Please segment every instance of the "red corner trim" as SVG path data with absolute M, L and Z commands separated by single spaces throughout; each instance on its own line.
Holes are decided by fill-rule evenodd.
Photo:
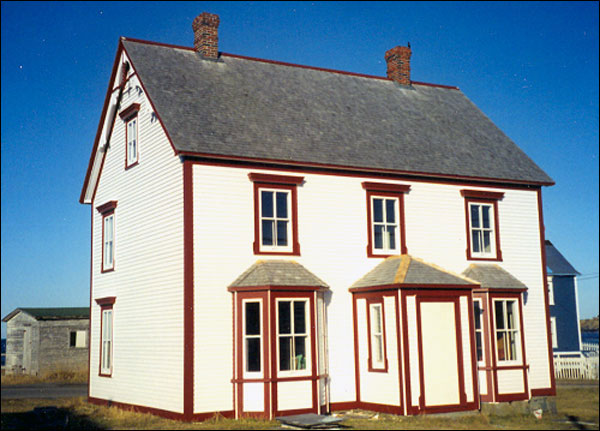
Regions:
M 504 192 L 495 192 L 487 191 L 473 190 L 463 189 L 459 191 L 463 197 L 468 198 L 475 198 L 495 200 L 501 200 L 504 196 Z
M 104 215 L 114 210 L 117 206 L 118 201 L 110 201 L 103 204 L 101 205 L 96 208 L 99 213 Z
M 138 112 L 140 108 L 140 104 L 138 103 L 133 103 L 119 113 L 120 118 L 123 120 L 127 120 L 136 115 Z

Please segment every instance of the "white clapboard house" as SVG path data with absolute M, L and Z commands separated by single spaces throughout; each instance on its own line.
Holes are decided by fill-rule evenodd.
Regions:
M 203 13 L 194 20 L 194 48 L 121 38 L 119 44 L 80 199 L 91 211 L 91 306 L 89 398 L 91 402 L 121 406 L 186 420 L 200 420 L 218 413 L 228 417 L 266 417 L 359 408 L 405 415 L 478 409 L 481 402 L 503 402 L 555 395 L 547 294 L 541 188 L 554 182 L 456 87 L 415 82 L 410 78 L 410 47 L 396 47 L 385 53 L 387 76 L 369 76 L 222 53 L 217 46 L 219 16 Z

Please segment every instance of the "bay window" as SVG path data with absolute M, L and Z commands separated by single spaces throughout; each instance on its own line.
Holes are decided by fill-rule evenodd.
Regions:
M 519 341 L 518 304 L 517 300 L 494 300 L 495 329 L 497 362 L 517 361 L 519 358 Z
M 293 371 L 306 370 L 310 368 L 308 363 L 310 359 L 309 352 L 309 326 L 307 316 L 307 308 L 308 300 L 277 300 L 277 306 L 278 310 L 277 314 L 278 344 L 279 371 Z

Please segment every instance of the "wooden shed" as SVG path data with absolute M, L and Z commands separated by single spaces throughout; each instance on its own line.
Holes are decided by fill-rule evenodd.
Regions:
M 17 308 L 2 319 L 7 325 L 6 368 L 6 374 L 21 374 L 40 375 L 48 372 L 64 370 L 74 371 L 87 369 L 88 364 L 89 336 L 89 307 L 70 307 L 68 308 Z

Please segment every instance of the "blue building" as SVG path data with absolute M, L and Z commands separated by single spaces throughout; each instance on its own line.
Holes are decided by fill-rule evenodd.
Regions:
M 546 256 L 552 336 L 553 351 L 555 356 L 581 356 L 581 337 L 576 276 L 580 274 L 553 245 L 550 241 L 546 240 Z

